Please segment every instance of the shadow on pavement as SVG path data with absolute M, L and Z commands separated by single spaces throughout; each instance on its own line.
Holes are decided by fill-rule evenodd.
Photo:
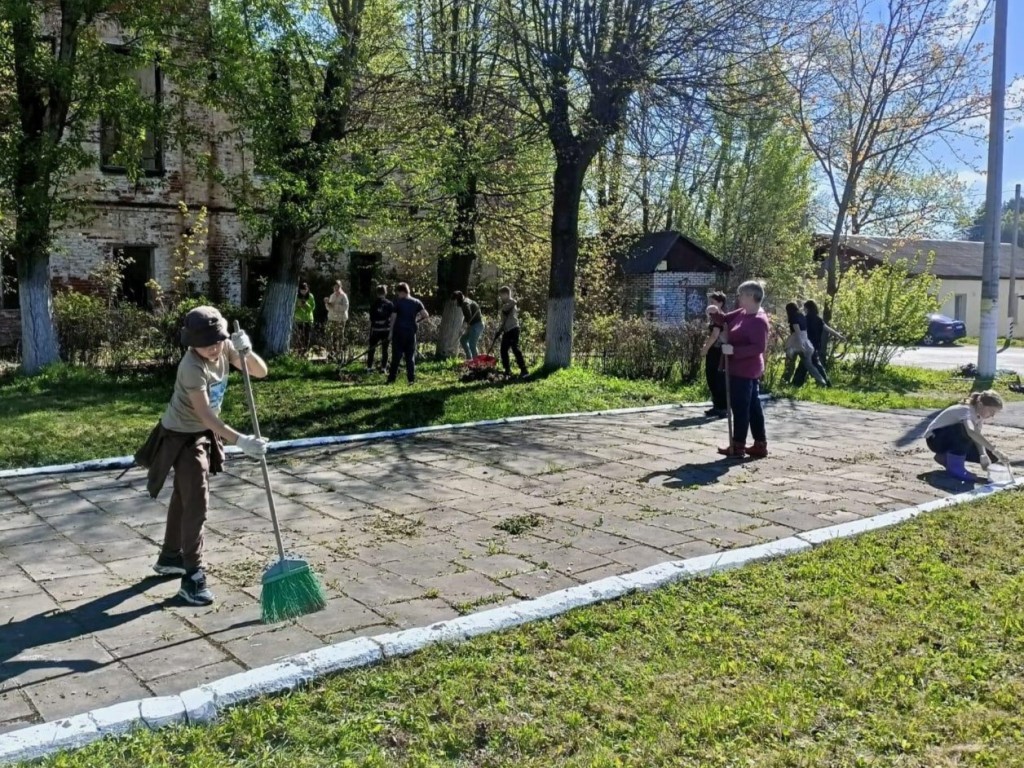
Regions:
M 951 494 L 960 493 L 974 489 L 977 485 L 986 483 L 984 478 L 978 478 L 976 482 L 968 482 L 957 480 L 951 477 L 943 470 L 939 469 L 935 469 L 918 475 L 918 479 L 930 485 L 935 488 Z
M 126 624 L 148 614 L 162 610 L 162 603 L 149 603 L 132 610 L 116 613 L 109 612 L 124 602 L 166 581 L 160 578 L 147 578 L 138 583 L 96 598 L 66 611 L 49 610 L 18 621 L 12 621 L 0 627 L 0 661 L 6 672 L 14 674 L 43 667 L 63 668 L 72 673 L 86 672 L 102 667 L 104 663 L 89 659 L 58 659 L 46 660 L 34 658 L 25 661 L 14 659 L 20 654 L 38 647 L 64 642 Z
M 726 420 L 711 416 L 700 415 L 680 419 L 676 419 L 662 425 L 656 425 L 660 429 L 678 429 L 709 424 L 718 421 L 722 421 L 724 425 Z
M 85 658 L 42 658 L 43 653 L 28 653 L 23 660 L 16 657 L 41 647 L 66 642 L 125 625 L 171 606 L 179 606 L 185 603 L 175 596 L 158 602 L 149 602 L 136 608 L 121 612 L 112 612 L 125 601 L 144 594 L 150 589 L 165 583 L 168 579 L 160 577 L 148 577 L 135 584 L 91 600 L 66 611 L 50 610 L 0 626 L 0 664 L 4 679 L 16 678 L 25 673 L 45 669 L 64 670 L 59 674 L 48 675 L 32 682 L 39 682 L 96 670 L 108 666 L 111 662 Z M 262 624 L 260 620 L 248 620 L 206 635 Z M 179 642 L 160 645 L 160 649 L 193 641 L 196 637 L 190 634 L 188 638 Z M 140 656 L 155 650 L 156 646 L 129 656 L 119 655 L 119 660 Z
M 905 431 L 895 442 L 896 447 L 904 447 L 918 441 L 922 440 L 925 432 L 928 426 L 937 415 L 943 410 L 940 409 L 928 414 L 921 422 Z
M 725 458 L 702 464 L 686 464 L 672 471 L 655 472 L 641 478 L 640 482 L 644 484 L 653 485 L 669 489 L 686 489 L 715 484 L 737 464 Z

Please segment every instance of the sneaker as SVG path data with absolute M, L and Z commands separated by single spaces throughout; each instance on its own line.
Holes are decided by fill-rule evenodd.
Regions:
M 152 568 L 156 573 L 162 576 L 184 576 L 187 572 L 184 563 L 182 554 L 180 552 L 172 554 L 161 552 L 156 563 Z
M 202 569 L 197 569 L 193 573 L 183 576 L 178 594 L 183 599 L 190 604 L 194 605 L 205 606 L 211 605 L 214 601 L 214 596 L 207 586 L 205 574 Z

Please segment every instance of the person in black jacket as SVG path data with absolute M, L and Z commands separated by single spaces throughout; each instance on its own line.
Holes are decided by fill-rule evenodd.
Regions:
M 394 305 L 387 297 L 387 286 L 381 285 L 376 288 L 377 297 L 370 308 L 370 334 L 369 338 L 366 364 L 368 372 L 373 370 L 374 359 L 377 346 L 381 346 L 381 362 L 380 369 L 382 373 L 387 369 L 388 365 L 389 354 L 391 319 L 394 312 Z
M 705 360 L 705 368 L 706 382 L 711 395 L 712 407 L 705 411 L 705 415 L 717 418 L 725 418 L 727 414 L 727 408 L 725 388 L 726 384 L 724 372 L 721 368 L 722 356 L 721 349 L 725 341 L 721 327 L 711 323 L 709 327 L 709 332 L 703 348 Z M 714 292 L 709 295 L 710 303 L 725 311 L 726 295 L 721 292 Z

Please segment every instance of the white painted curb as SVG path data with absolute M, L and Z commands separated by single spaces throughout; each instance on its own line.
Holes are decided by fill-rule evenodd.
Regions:
M 127 702 L 0 735 L 0 765 L 38 758 L 62 750 L 79 748 L 104 737 L 122 735 L 142 726 L 155 730 L 169 725 L 213 722 L 220 711 L 255 699 L 296 689 L 326 675 L 407 655 L 438 643 L 456 643 L 482 635 L 561 615 L 571 610 L 619 598 L 637 591 L 648 591 L 679 581 L 735 569 L 749 564 L 809 550 L 824 543 L 891 526 L 929 512 L 977 500 L 1024 485 L 1023 479 L 1003 486 L 986 485 L 964 493 L 866 519 L 823 528 L 768 543 L 677 561 L 665 562 L 645 569 L 561 590 L 533 599 L 422 627 L 351 640 L 282 659 L 276 663 L 248 670 L 173 696 L 165 696 Z
M 602 416 L 624 415 L 677 409 L 706 408 L 710 406 L 710 402 L 681 403 L 586 412 L 578 412 L 558 414 L 538 414 L 468 422 L 345 435 L 315 437 L 272 442 L 267 446 L 270 452 L 393 439 L 435 432 L 487 427 L 526 422 Z M 45 475 L 129 469 L 135 463 L 132 456 L 105 458 L 67 464 L 0 470 L 0 480 Z M 242 456 L 242 451 L 234 446 L 225 446 L 226 455 Z M 761 395 L 762 402 L 770 400 L 773 396 Z

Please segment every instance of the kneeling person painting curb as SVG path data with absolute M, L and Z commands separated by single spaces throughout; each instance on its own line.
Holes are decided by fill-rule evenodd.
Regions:
M 173 393 L 165 413 L 135 457 L 135 462 L 149 470 L 147 489 L 153 499 L 157 497 L 170 471 L 174 470 L 173 491 L 168 508 L 164 544 L 154 569 L 160 575 L 183 577 L 178 595 L 192 605 L 210 605 L 215 598 L 207 586 L 203 565 L 204 526 L 209 504 L 209 475 L 222 471 L 224 457 L 223 442 L 235 444 L 251 458 L 266 454 L 267 440 L 240 434 L 222 421 L 219 416 L 227 386 L 230 366 L 241 369 L 243 352 L 249 374 L 260 379 L 268 374 L 266 363 L 252 351 L 249 337 L 241 331 L 229 336 L 227 322 L 216 308 L 201 305 L 186 315 L 181 334 L 183 343 L 189 347 L 178 366 Z
M 1003 402 L 999 394 L 991 390 L 974 393 L 961 403 L 946 408 L 930 423 L 925 433 L 926 444 L 935 454 L 935 460 L 944 467 L 949 475 L 958 480 L 972 482 L 978 479 L 964 466 L 966 462 L 979 463 L 983 471 L 987 469 L 992 460 L 996 459 L 1005 465 L 1009 465 L 1009 459 L 994 447 L 981 433 L 983 422 L 993 419 L 1002 410 Z

